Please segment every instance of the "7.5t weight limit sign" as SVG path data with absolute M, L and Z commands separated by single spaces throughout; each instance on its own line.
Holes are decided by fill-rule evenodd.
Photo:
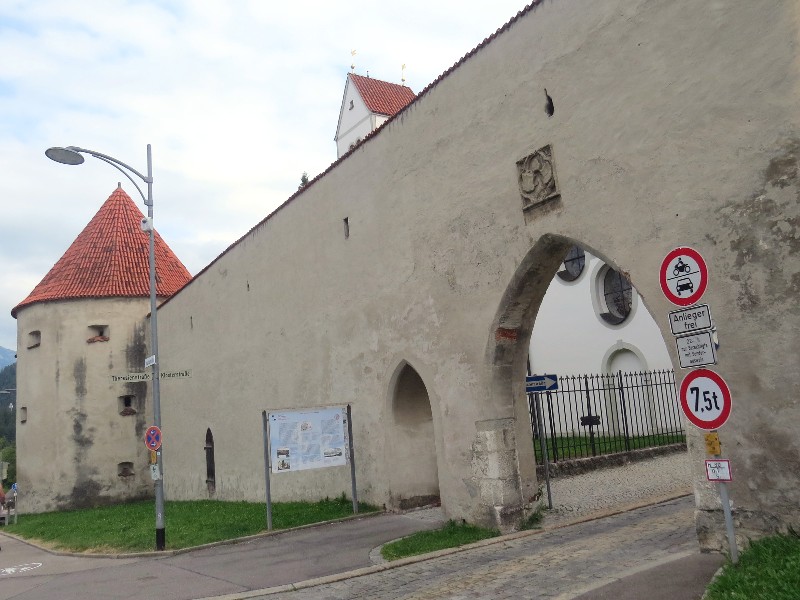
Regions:
M 691 423 L 703 430 L 714 430 L 722 426 L 727 420 L 731 411 L 731 396 L 729 388 L 723 378 L 713 371 L 706 369 L 697 369 L 687 374 L 680 385 L 680 401 L 684 414 Z

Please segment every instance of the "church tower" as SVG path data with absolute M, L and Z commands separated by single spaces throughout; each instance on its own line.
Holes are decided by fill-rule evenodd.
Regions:
M 141 230 L 142 213 L 125 191 L 118 187 L 54 266 L 28 296 L 11 311 L 18 322 L 17 390 L 18 394 L 17 451 L 21 509 L 30 513 L 113 503 L 150 496 L 153 490 L 142 436 L 153 417 L 147 396 L 148 381 L 120 382 L 111 377 L 143 372 L 149 329 L 149 299 L 148 234 Z M 155 245 L 157 292 L 159 303 L 174 294 L 191 279 L 190 273 L 156 232 Z
M 415 99 L 415 94 L 409 87 L 355 74 L 348 73 L 335 136 L 337 147 L 337 158 L 339 158 L 357 145 L 366 137 Z

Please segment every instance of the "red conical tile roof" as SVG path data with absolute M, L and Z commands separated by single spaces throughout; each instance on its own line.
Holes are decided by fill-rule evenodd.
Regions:
M 149 297 L 149 235 L 141 230 L 142 214 L 134 202 L 121 188 L 117 188 L 106 201 L 64 254 L 26 299 L 19 303 L 11 312 L 14 317 L 21 308 L 40 302 L 87 298 L 132 297 Z M 157 293 L 158 297 L 170 297 L 192 278 L 189 272 L 156 231 L 154 240 L 156 269 Z

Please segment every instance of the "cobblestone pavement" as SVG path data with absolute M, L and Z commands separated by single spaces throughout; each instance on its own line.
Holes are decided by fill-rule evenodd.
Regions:
M 268 600 L 343 600 L 347 599 L 396 600 L 529 599 L 549 598 L 567 600 L 597 586 L 617 580 L 620 576 L 643 570 L 675 558 L 684 557 L 699 551 L 694 533 L 692 497 L 683 498 L 604 518 L 530 535 L 522 535 L 496 543 L 485 543 L 477 547 L 361 576 L 316 586 L 304 587 L 291 591 L 247 597 Z
M 653 499 L 692 493 L 689 455 L 685 451 L 637 462 L 632 462 L 622 466 L 591 471 L 579 475 L 558 477 L 551 480 L 551 490 L 554 510 L 545 512 L 544 526 L 550 526 L 567 522 L 599 512 L 610 510 L 619 510 L 627 506 L 644 502 Z

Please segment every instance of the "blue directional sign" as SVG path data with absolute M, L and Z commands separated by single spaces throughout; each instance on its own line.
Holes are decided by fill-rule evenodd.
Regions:
M 558 379 L 557 375 L 547 374 L 545 375 L 532 375 L 526 376 L 526 392 L 539 392 L 557 390 L 558 388 Z

